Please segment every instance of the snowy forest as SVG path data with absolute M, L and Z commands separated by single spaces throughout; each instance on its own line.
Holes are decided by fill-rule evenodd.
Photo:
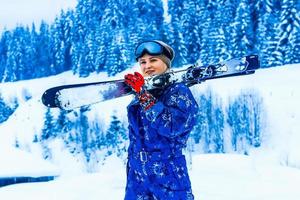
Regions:
M 113 76 L 133 66 L 135 62 L 133 53 L 135 45 L 140 41 L 150 39 L 159 39 L 165 41 L 175 49 L 176 55 L 173 64 L 174 68 L 199 62 L 204 65 L 250 54 L 259 54 L 263 68 L 295 63 L 300 63 L 300 19 L 299 15 L 300 5 L 299 1 L 293 0 L 215 0 L 169 0 L 167 6 L 160 0 L 147 1 L 143 0 L 79 0 L 75 10 L 62 11 L 53 24 L 42 23 L 38 25 L 34 24 L 30 27 L 21 25 L 12 30 L 4 30 L 1 35 L 0 46 L 0 82 L 11 82 L 55 75 L 70 70 L 79 77 L 87 77 L 93 73 L 106 72 L 109 76 Z M 260 147 L 262 142 L 264 106 L 263 99 L 256 90 L 245 90 L 225 103 L 209 88 L 195 99 L 201 108 L 198 113 L 198 122 L 191 135 L 187 150 L 191 152 L 212 153 L 224 153 L 233 151 L 247 155 L 250 147 Z M 110 124 L 107 128 L 103 128 L 101 120 L 94 118 L 89 120 L 90 107 L 83 107 L 77 110 L 55 113 L 49 109 L 45 112 L 43 128 L 32 139 L 32 143 L 40 143 L 43 149 L 43 158 L 51 159 L 51 148 L 48 142 L 56 138 L 61 139 L 72 154 L 83 154 L 87 164 L 93 166 L 93 162 L 103 162 L 108 155 L 115 154 L 121 157 L 125 157 L 128 144 L 127 123 L 116 114 L 112 114 Z M 0 94 L 0 123 L 5 122 L 17 108 L 19 103 L 15 98 L 8 103 L 4 101 Z M 24 89 L 23 96 L 27 101 L 32 98 L 30 93 Z M 15 147 L 23 147 L 16 137 Z M 231 136 L 226 135 L 225 129 L 230 129 Z
M 0 78 L 1 82 L 15 81 L 43 77 L 60 73 L 64 71 L 71 70 L 83 78 L 94 72 L 106 72 L 111 75 L 118 73 L 131 66 L 134 62 L 133 52 L 136 44 L 141 40 L 154 39 L 160 39 L 168 43 L 175 49 L 176 58 L 172 66 L 179 67 L 185 64 L 192 64 L 198 61 L 204 64 L 213 63 L 235 57 L 239 57 L 249 54 L 259 54 L 262 62 L 262 67 L 268 67 L 300 62 L 300 44 L 299 17 L 300 3 L 295 0 L 269 0 L 265 1 L 259 0 L 169 0 L 166 11 L 161 0 L 146 1 L 136 0 L 131 1 L 125 0 L 79 0 L 76 9 L 67 11 L 62 11 L 53 24 L 42 23 L 37 26 L 33 23 L 31 27 L 21 25 L 12 30 L 4 30 L 1 35 L 0 48 Z

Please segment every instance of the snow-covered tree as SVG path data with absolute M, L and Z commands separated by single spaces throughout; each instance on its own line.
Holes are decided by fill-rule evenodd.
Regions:
M 50 30 L 49 26 L 46 22 L 42 21 L 40 25 L 39 32 L 37 33 L 32 32 L 32 40 L 36 40 L 32 43 L 34 44 L 35 52 L 35 61 L 36 59 L 35 66 L 35 77 L 43 77 L 43 76 L 55 74 L 55 72 L 51 67 L 52 62 L 51 58 L 52 50 L 52 43 L 50 39 Z
M 277 44 L 277 47 L 274 53 L 276 53 L 278 57 L 282 58 L 284 64 L 291 63 L 299 62 L 300 60 L 299 55 L 300 55 L 299 51 L 300 33 L 299 35 L 300 27 L 299 1 L 298 2 L 294 0 L 283 0 L 281 4 L 282 6 L 281 5 L 280 21 L 277 27 L 278 27 L 279 35 L 279 40 Z
M 206 109 L 202 109 L 202 108 L 206 108 L 207 100 L 205 95 L 203 94 L 202 94 L 199 99 L 198 102 L 200 108 L 197 114 L 197 122 L 192 132 L 191 131 L 191 135 L 195 141 L 196 144 L 199 144 L 201 139 L 203 139 L 205 136 L 209 134 L 209 127 L 208 122 Z
M 52 135 L 52 134 L 54 127 L 54 119 L 51 112 L 50 108 L 47 108 L 47 110 L 44 117 L 44 126 L 41 133 L 41 140 L 45 140 L 49 139 Z
M 47 108 L 47 110 L 44 117 L 44 125 L 41 132 L 40 138 L 42 150 L 43 158 L 46 159 L 52 159 L 52 152 L 48 145 L 49 141 L 49 139 L 53 136 L 52 133 L 54 129 L 54 119 L 51 112 L 50 108 Z
M 0 82 L 1 82 L 6 79 L 5 77 L 5 73 L 7 65 L 7 59 L 8 47 L 9 43 L 11 40 L 12 35 L 10 31 L 4 30 L 1 36 L 0 45 Z
M 248 154 L 250 146 L 258 147 L 261 143 L 262 119 L 261 114 L 262 116 L 262 101 L 257 92 L 247 91 L 240 94 L 237 98 L 230 102 L 227 112 L 227 122 L 231 128 L 232 134 L 231 142 L 232 141 L 233 150 L 241 153 Z
M 88 7 L 88 2 L 87 0 L 83 0 L 78 2 L 75 12 L 74 17 L 72 29 L 72 46 L 71 50 L 72 60 L 72 70 L 74 74 L 78 74 L 80 76 L 85 77 L 89 75 L 93 70 L 90 66 L 86 66 L 86 57 L 88 53 L 88 48 L 85 40 L 88 33 L 89 32 L 87 23 L 88 21 L 88 14 L 89 10 L 87 9 Z
M 135 31 L 138 36 L 136 37 L 140 40 L 159 39 L 163 38 L 162 37 L 163 33 L 163 26 L 164 22 L 163 13 L 164 15 L 163 5 L 161 0 L 155 0 L 151 1 L 145 0 L 133 0 L 132 2 L 133 12 L 130 11 L 132 10 L 127 10 L 125 15 L 131 18 L 133 13 L 133 19 L 131 19 L 131 21 L 136 24 L 134 26 L 130 28 L 131 31 Z
M 81 110 L 80 111 L 78 120 L 77 128 L 76 130 L 79 137 L 76 139 L 78 139 L 78 143 L 77 143 L 80 147 L 81 153 L 82 151 L 84 155 L 87 162 L 91 161 L 90 160 L 90 148 L 89 141 L 90 143 L 89 132 L 89 123 L 88 118 L 86 115 L 87 108 L 83 107 L 79 109 Z
M 228 16 L 224 16 L 225 11 L 229 11 L 226 15 L 232 15 L 232 8 L 227 5 L 223 5 L 223 1 L 208 1 L 207 5 L 204 3 L 201 4 L 201 24 L 200 28 L 202 37 L 201 46 L 201 51 L 200 58 L 202 63 L 207 64 L 216 63 L 222 60 L 228 59 L 230 56 L 229 48 L 231 47 L 228 41 L 228 29 L 230 21 L 229 22 Z M 226 10 L 223 9 L 226 8 Z
M 232 50 L 233 57 L 239 57 L 247 55 L 252 53 L 254 48 L 254 32 L 255 34 L 254 25 L 252 19 L 252 12 L 253 14 L 254 5 L 252 1 L 250 0 L 241 0 L 237 8 L 236 13 L 234 20 L 232 24 L 233 28 L 232 29 L 232 41 L 234 45 L 233 48 L 233 52 Z
M 198 117 L 196 125 L 193 130 L 191 134 L 195 141 L 195 144 L 202 146 L 204 152 L 211 153 L 224 153 L 224 140 L 223 136 L 224 122 L 224 114 L 222 109 L 222 105 L 218 97 L 212 94 L 211 90 L 207 90 L 205 95 L 203 94 L 199 97 L 198 103 L 200 108 L 198 112 Z
M 277 26 L 279 21 L 280 8 L 274 0 L 265 0 L 261 5 L 260 10 L 261 16 L 259 19 L 258 27 L 257 30 L 257 34 L 258 38 L 256 46 L 260 50 L 260 54 L 261 66 L 264 67 L 268 67 L 276 65 L 282 65 L 282 58 L 275 51 L 277 47 L 277 44 L 279 40 L 279 35 L 277 30 Z
M 68 132 L 72 129 L 73 123 L 68 119 L 67 115 L 67 111 L 63 110 L 60 110 L 59 114 L 55 122 L 53 133 L 54 135 L 59 137 L 65 139 L 65 136 L 66 138 Z
M 25 47 L 24 40 L 21 36 L 25 31 L 25 28 L 20 26 L 21 27 L 18 27 L 14 30 L 12 35 L 12 39 L 8 46 L 7 53 L 7 60 L 6 69 L 4 73 L 4 76 L 5 80 L 3 81 L 15 81 L 19 80 L 20 72 L 21 71 L 23 71 L 26 63 L 24 62 L 25 57 L 24 55 L 25 51 Z
M 51 44 L 50 42 L 51 48 L 52 57 L 51 64 L 52 64 L 50 70 L 55 74 L 71 69 L 72 64 L 71 55 L 71 46 L 72 34 L 71 30 L 73 26 L 73 12 L 69 11 L 65 13 L 62 9 L 60 16 L 56 18 L 54 23 L 51 27 Z M 45 38 L 46 41 L 49 38 Z M 80 40 L 77 42 L 80 43 Z
M 168 27 L 165 34 L 171 46 L 174 48 L 176 56 L 174 62 L 174 66 L 181 66 L 189 63 L 193 64 L 199 59 L 200 55 L 201 33 L 200 27 L 201 25 L 200 16 L 201 8 L 197 0 L 189 1 L 176 0 L 174 1 L 168 1 L 168 13 L 171 17 Z
M 126 142 L 125 142 L 128 138 L 127 134 L 127 130 L 125 128 L 123 124 L 116 115 L 117 114 L 112 114 L 110 125 L 106 133 L 106 143 L 108 150 L 108 155 L 115 153 L 119 156 L 121 156 L 126 150 Z
M 14 111 L 14 109 L 13 109 L 9 106 L 7 104 L 4 100 L 2 96 L 1 95 L 0 93 L 0 123 L 2 123 L 7 120 Z

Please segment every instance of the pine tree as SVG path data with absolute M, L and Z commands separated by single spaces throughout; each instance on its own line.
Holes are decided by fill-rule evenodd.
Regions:
M 34 46 L 36 53 L 35 57 L 36 55 L 35 71 L 36 77 L 41 77 L 49 75 L 55 74 L 55 70 L 54 72 L 52 68 L 51 70 L 51 64 L 53 61 L 51 60 L 52 48 L 51 44 L 49 25 L 45 23 L 47 22 L 42 21 L 40 25 L 39 32 L 38 34 L 37 34 L 33 32 L 31 37 L 35 39 Z
M 228 59 L 230 56 L 229 49 L 228 42 L 228 33 L 227 33 L 229 25 L 229 21 L 227 17 L 228 16 L 224 17 L 224 8 L 227 8 L 228 11 L 231 11 L 232 8 L 227 5 L 226 7 L 223 5 L 223 1 L 208 1 L 207 4 L 203 2 L 200 4 L 201 8 L 201 15 L 199 16 L 201 23 L 200 27 L 202 38 L 200 46 L 201 46 L 200 58 L 202 63 L 207 64 L 216 63 L 222 60 Z M 226 14 L 228 15 L 233 14 L 230 12 Z
M 0 42 L 0 82 L 1 82 L 6 79 L 5 74 L 7 77 L 7 73 L 5 71 L 7 67 L 7 61 L 8 47 L 11 40 L 12 35 L 10 31 L 5 31 L 7 30 L 3 31 Z
M 209 131 L 208 128 L 208 123 L 206 115 L 206 110 L 202 109 L 199 109 L 197 115 L 197 122 L 193 129 L 192 133 L 191 131 L 191 136 L 192 136 L 195 142 L 195 144 L 199 144 L 202 137 L 204 137 L 204 135 L 207 135 Z M 199 107 L 204 108 L 205 108 L 207 101 L 205 95 L 202 94 L 199 99 L 198 101 Z
M 94 151 L 101 150 L 105 145 L 105 136 L 98 119 L 94 120 L 91 126 L 90 131 L 90 137 L 92 138 L 91 145 L 90 145 L 92 150 Z
M 13 112 L 14 110 L 8 106 L 1 95 L 0 93 L 0 123 L 2 123 L 8 119 Z
M 160 39 L 162 38 L 163 34 L 163 29 L 164 21 L 163 14 L 164 10 L 163 9 L 163 5 L 161 0 L 155 0 L 151 1 L 143 0 L 134 0 L 132 1 L 133 11 L 132 15 L 133 13 L 134 18 L 132 19 L 135 24 L 136 25 L 131 28 L 131 31 L 135 31 L 138 36 L 139 40 Z M 131 16 L 131 14 L 130 10 L 126 10 L 127 16 Z
M 205 95 L 201 95 L 198 103 L 200 108 L 197 115 L 197 122 L 191 134 L 194 139 L 196 145 L 203 145 L 203 151 L 209 153 L 224 153 L 224 140 L 223 136 L 224 122 L 224 116 L 221 103 L 216 96 L 215 97 L 209 89 Z
M 245 102 L 249 108 L 249 118 L 248 116 L 249 124 L 249 129 L 247 137 L 247 140 L 250 145 L 254 147 L 258 147 L 261 146 L 262 138 L 262 134 L 264 122 L 263 119 L 265 118 L 262 116 L 264 112 L 263 107 L 263 102 L 262 98 L 257 91 L 251 90 L 250 90 L 245 93 L 245 96 L 247 101 Z
M 35 134 L 33 140 L 32 141 L 33 143 L 37 143 L 39 140 L 37 134 Z
M 176 55 L 174 62 L 174 66 L 181 66 L 185 64 L 191 63 L 195 63 L 199 59 L 200 55 L 201 34 L 200 25 L 200 18 L 199 11 L 200 13 L 200 8 L 197 1 L 181 1 L 178 0 L 174 1 L 168 1 L 168 11 L 171 18 L 169 25 L 169 30 L 167 30 L 167 38 L 170 44 L 174 48 Z
M 41 137 L 42 142 L 44 140 L 48 140 L 51 136 L 52 138 L 52 134 L 54 126 L 53 116 L 52 116 L 50 108 L 47 108 L 47 110 L 44 117 L 44 126 L 42 130 Z
M 234 150 L 244 154 L 248 154 L 249 149 L 250 145 L 255 147 L 260 146 L 261 142 L 262 120 L 261 116 L 262 112 L 262 101 L 260 97 L 259 99 L 258 93 L 251 91 L 245 91 L 238 96 L 235 100 L 230 103 L 228 110 L 228 119 L 227 121 L 230 126 L 232 130 L 232 145 Z
M 55 124 L 54 127 L 53 134 L 55 134 L 55 136 L 58 136 L 65 139 L 67 135 L 67 133 L 71 130 L 72 126 L 72 124 L 69 120 L 67 116 L 67 112 L 64 110 L 60 110 L 60 111 Z
M 20 144 L 17 138 L 15 138 L 15 145 L 13 145 L 17 148 L 21 147 L 20 146 Z
M 101 4 L 97 6 L 97 1 L 93 0 L 90 0 L 86 1 L 82 1 L 83 5 L 83 9 L 80 10 L 80 15 L 77 16 L 81 18 L 81 22 L 84 27 L 82 28 L 85 30 L 85 34 L 82 39 L 83 39 L 84 43 L 83 50 L 81 50 L 85 53 L 85 57 L 82 58 L 82 65 L 84 66 L 79 73 L 80 76 L 84 77 L 89 75 L 90 73 L 95 71 L 97 67 L 96 62 L 97 49 L 99 44 L 96 36 L 97 28 L 100 24 L 99 18 L 101 17 L 102 19 L 103 12 L 99 8 L 103 9 L 103 5 L 106 5 L 106 1 L 101 2 Z M 92 15 L 94 14 L 95 16 Z
M 27 26 L 22 36 L 22 42 L 23 40 L 25 42 L 20 45 L 23 45 L 24 49 L 23 55 L 22 56 L 24 60 L 24 67 L 20 70 L 20 74 L 22 76 L 17 79 L 19 80 L 23 80 L 35 78 L 37 77 L 36 74 L 36 68 L 37 58 L 35 46 L 36 45 L 35 40 L 36 42 L 36 34 L 35 25 L 33 22 L 31 30 Z
M 224 140 L 223 135 L 224 121 L 224 117 L 220 103 L 218 103 L 216 97 L 213 97 L 213 95 L 211 91 L 208 92 L 206 107 L 208 126 L 209 131 L 207 135 L 205 135 L 206 147 L 206 151 L 209 153 L 213 153 L 217 152 L 220 153 L 224 152 Z
M 88 1 L 86 9 L 88 10 L 88 17 L 86 17 L 89 31 L 87 33 L 86 40 L 87 38 L 88 49 L 88 53 L 87 58 L 88 66 L 93 66 L 93 69 L 97 72 L 102 72 L 105 65 L 105 61 L 107 53 L 106 50 L 107 43 L 106 38 L 107 40 L 107 35 L 111 33 L 109 32 L 103 32 L 108 30 L 103 30 L 101 24 L 103 17 L 105 8 L 107 7 L 107 0 L 101 1 L 101 3 L 98 2 L 98 0 L 92 0 Z
M 77 132 L 78 136 L 79 136 L 78 140 L 79 144 L 81 147 L 81 149 L 84 154 L 86 161 L 89 162 L 90 160 L 90 149 L 88 133 L 89 133 L 89 125 L 88 118 L 85 113 L 87 110 L 86 108 L 82 107 L 81 109 L 80 107 L 79 122 Z
M 221 1 L 218 7 L 219 12 L 221 12 L 221 19 L 219 18 L 221 20 L 221 24 L 222 28 L 221 31 L 224 31 L 224 41 L 226 46 L 225 47 L 223 51 L 227 51 L 226 52 L 222 52 L 223 59 L 225 60 L 229 59 L 233 57 L 233 51 L 235 44 L 231 41 L 233 41 L 232 29 L 234 22 L 235 17 L 236 15 L 236 11 L 238 4 L 236 1 L 228 0 L 226 0 L 222 2 Z
M 241 57 L 252 53 L 254 49 L 254 25 L 252 19 L 252 15 L 254 7 L 254 5 L 252 1 L 248 0 L 241 0 L 238 6 L 236 11 L 236 15 L 234 20 L 232 32 L 234 46 L 233 47 L 233 57 Z
M 176 53 L 173 63 L 174 66 L 181 66 L 188 63 L 187 56 L 188 58 L 188 50 L 186 46 L 184 44 L 184 37 L 181 31 L 182 31 L 182 26 L 181 22 L 182 18 L 181 16 L 183 11 L 183 3 L 185 2 L 176 0 L 177 1 L 168 1 L 168 13 L 171 17 L 170 21 L 168 25 L 168 29 L 165 34 L 169 44 L 170 44 Z
M 238 141 L 238 138 L 241 133 L 240 134 L 239 125 L 239 115 L 241 115 L 241 111 L 237 101 L 236 100 L 232 102 L 229 105 L 227 114 L 228 118 L 227 117 L 227 122 L 231 128 L 231 143 L 234 151 L 237 151 L 238 149 L 237 145 Z
M 23 88 L 22 91 L 22 98 L 26 101 L 30 100 L 32 98 L 32 94 L 29 92 L 27 88 Z
M 11 54 L 12 58 L 12 65 L 15 78 L 13 81 L 19 80 L 23 80 L 31 78 L 32 74 L 33 71 L 34 73 L 33 66 L 34 64 L 32 63 L 34 55 L 34 50 L 31 45 L 30 31 L 28 27 L 19 26 L 13 31 L 13 35 L 14 39 L 13 45 L 10 46 L 11 50 Z
M 282 59 L 278 53 L 276 52 L 277 44 L 279 40 L 279 35 L 276 26 L 278 25 L 279 19 L 280 10 L 274 0 L 267 0 L 261 3 L 262 5 L 260 9 L 261 15 L 259 21 L 257 34 L 259 39 L 256 45 L 257 45 L 260 50 L 260 56 L 261 66 L 264 67 L 268 67 L 276 65 L 281 65 L 282 63 Z
M 41 133 L 40 138 L 42 149 L 43 158 L 46 159 L 51 159 L 52 157 L 52 152 L 48 145 L 49 139 L 54 136 L 52 134 L 54 126 L 54 120 L 52 115 L 51 112 L 50 108 L 47 108 L 47 110 L 44 117 L 44 126 Z
M 108 150 L 108 155 L 115 153 L 118 155 L 116 156 L 121 156 L 126 150 L 126 145 L 125 141 L 128 139 L 127 132 L 123 124 L 114 113 L 111 118 L 110 126 L 109 127 L 106 133 L 106 143 Z
M 37 77 L 38 61 L 39 58 L 37 50 L 38 42 L 38 34 L 36 28 L 35 23 L 32 23 L 30 33 L 30 39 L 29 37 L 31 52 L 32 55 L 30 57 L 31 59 L 30 64 L 31 62 L 31 66 L 28 67 L 28 64 L 27 66 L 30 72 L 30 74 L 28 75 L 30 78 L 34 78 Z
M 62 9 L 60 16 L 56 18 L 54 23 L 51 28 L 51 32 L 53 36 L 52 36 L 50 45 L 51 45 L 53 49 L 52 50 L 52 68 L 50 68 L 54 74 L 55 74 L 71 69 L 72 64 L 71 57 L 71 44 L 72 34 L 71 32 L 73 16 L 73 12 L 64 12 Z
M 97 1 L 91 0 L 80 0 L 78 3 L 74 14 L 70 12 L 69 17 L 72 23 L 72 27 L 70 27 L 71 42 L 72 46 L 69 46 L 68 51 L 71 58 L 69 62 L 70 67 L 72 64 L 72 70 L 74 74 L 78 74 L 81 77 L 87 77 L 91 72 L 95 71 L 95 62 L 96 58 L 95 57 L 96 53 L 95 49 L 97 46 L 95 34 L 96 28 L 98 26 L 94 25 L 99 21 L 93 18 L 97 17 L 101 17 L 101 13 L 97 16 L 92 17 L 94 6 Z
M 7 53 L 7 59 L 6 68 L 4 74 L 4 80 L 5 82 L 10 81 L 14 81 L 18 80 L 18 70 L 19 62 L 22 62 L 23 59 L 21 59 L 22 52 L 21 49 L 19 42 L 17 38 L 16 33 L 20 33 L 19 32 L 18 30 L 22 28 L 19 27 L 13 32 L 11 41 L 8 46 Z
M 215 146 L 214 148 L 216 153 L 223 153 L 225 152 L 224 145 L 224 135 L 223 137 L 224 131 L 224 114 L 222 108 L 222 104 L 216 100 L 214 108 L 214 115 L 215 127 L 214 125 L 215 133 L 214 142 Z
M 102 57 L 105 61 L 103 68 L 110 76 L 118 73 L 122 71 L 127 68 L 132 61 L 130 61 L 130 54 L 128 50 L 127 43 L 129 40 L 129 33 L 126 26 L 127 22 L 127 18 L 131 17 L 128 12 L 128 10 L 124 10 L 124 7 L 127 3 L 121 0 L 108 0 L 107 6 L 104 10 L 103 17 L 101 22 L 102 32 L 106 32 L 110 34 L 103 34 L 104 37 L 101 42 L 101 45 L 104 45 L 102 51 L 106 51 L 105 53 L 106 57 Z
M 300 36 L 299 32 L 300 28 L 300 20 L 299 9 L 296 9 L 299 4 L 297 1 L 293 0 L 284 0 L 282 3 L 280 18 L 280 21 L 278 26 L 279 30 L 279 42 L 278 42 L 276 51 L 283 60 L 283 64 L 298 62 L 300 59 L 296 56 L 299 55 L 299 46 Z M 296 48 L 295 50 L 295 45 L 297 45 L 298 49 Z
M 19 107 L 19 103 L 17 97 L 13 97 L 10 101 L 10 103 L 9 107 L 11 108 L 12 112 L 12 113 Z
M 6 51 L 6 67 L 4 71 L 3 76 L 4 81 L 10 81 L 23 80 L 31 78 L 34 76 L 34 72 L 33 68 L 34 64 L 34 50 L 32 47 L 29 28 L 28 27 L 18 26 L 13 30 L 10 42 L 8 44 Z

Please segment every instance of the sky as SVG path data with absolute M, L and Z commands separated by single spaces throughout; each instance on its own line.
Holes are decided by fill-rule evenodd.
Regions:
M 77 5 L 77 0 L 0 0 L 0 32 L 2 32 L 6 26 L 8 30 L 15 28 L 14 27 L 19 24 L 27 25 L 31 26 L 32 22 L 35 22 L 37 27 L 40 24 L 41 20 L 45 20 L 47 22 L 52 22 L 59 13 L 60 13 L 61 9 L 67 10 L 69 8 L 73 8 Z

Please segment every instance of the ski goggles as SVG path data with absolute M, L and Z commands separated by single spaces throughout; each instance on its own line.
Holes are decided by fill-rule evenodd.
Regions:
M 168 49 L 158 42 L 154 41 L 145 41 L 147 42 L 143 42 L 138 45 L 135 50 L 135 57 L 137 61 L 141 57 L 146 53 L 150 54 L 151 55 L 159 55 L 163 54 L 167 56 L 170 60 L 172 57 L 171 53 Z

